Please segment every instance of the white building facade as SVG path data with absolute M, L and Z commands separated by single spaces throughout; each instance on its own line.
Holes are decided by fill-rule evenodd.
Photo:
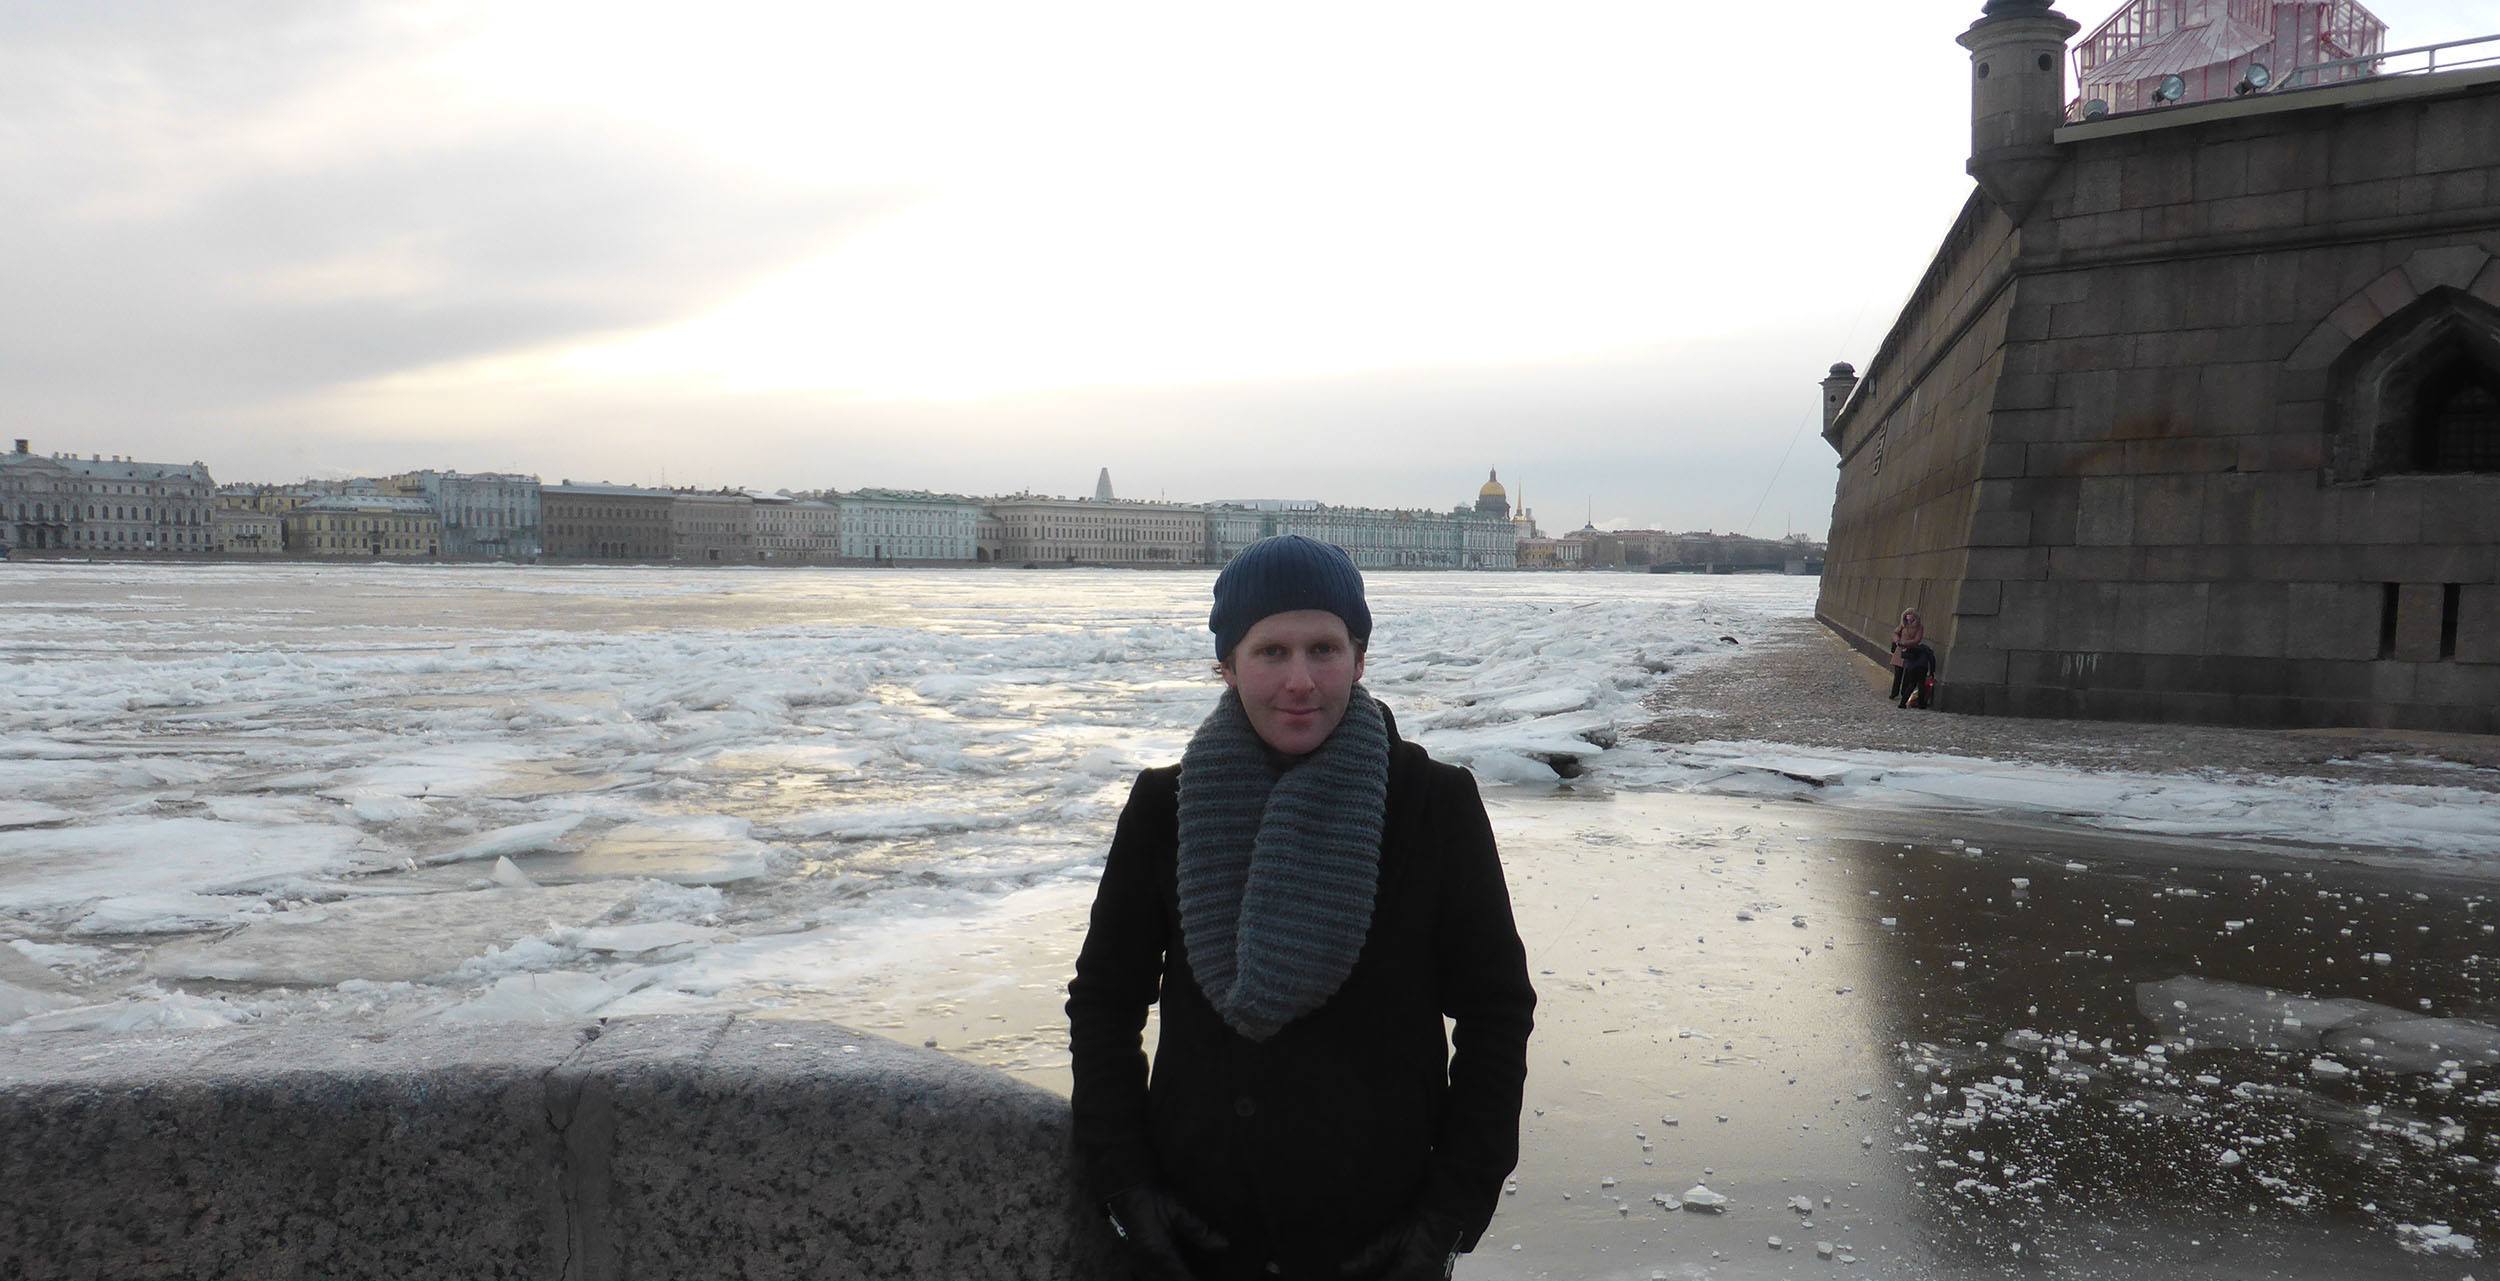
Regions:
M 541 530 L 541 484 L 537 476 L 513 474 L 440 472 L 429 471 L 412 474 L 441 520 L 443 555 L 453 557 L 535 561 L 544 552 Z
M 871 489 L 837 495 L 841 515 L 841 555 L 847 560 L 881 563 L 908 562 L 971 562 L 978 559 L 984 506 L 973 499 L 914 491 Z

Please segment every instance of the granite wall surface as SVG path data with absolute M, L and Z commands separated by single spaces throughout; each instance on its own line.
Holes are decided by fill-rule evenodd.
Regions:
M 669 1016 L 584 1028 L 564 1026 L 424 1027 L 361 1035 L 310 1025 L 119 1036 L 76 1034 L 0 1039 L 0 1276 L 40 1278 L 538 1278 L 589 1281 L 642 1277 L 843 1278 L 1088 1278 L 1110 1275 L 1110 1235 L 1074 1187 L 1066 1101 L 987 1069 L 827 1024 Z
M 2393 461 L 2384 436 L 2402 424 L 2397 398 L 2440 361 L 2500 373 L 2500 71 L 2467 71 L 2177 108 L 2057 128 L 2058 167 L 2037 201 L 1987 235 L 1967 210 L 1929 271 L 1930 282 L 1998 280 L 1993 289 L 1924 285 L 1829 433 L 1843 467 L 1819 615 L 1840 634 L 1878 652 L 1900 603 L 1922 604 L 1943 660 L 1945 709 L 2008 714 L 2500 732 L 2500 471 L 2430 471 Z

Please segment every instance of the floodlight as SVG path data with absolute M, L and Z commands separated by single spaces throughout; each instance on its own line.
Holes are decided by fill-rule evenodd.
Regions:
M 2271 71 L 2264 63 L 2252 63 L 2242 78 L 2235 87 L 2235 93 L 2244 96 L 2267 89 L 2271 82 Z
M 2183 98 L 2186 86 L 2183 77 L 2173 73 L 2163 79 L 2152 95 L 2152 100 L 2157 104 L 2164 104 L 2176 102 Z
M 2110 110 L 2108 102 L 2104 99 L 2095 98 L 2089 101 L 2084 105 L 2082 116 L 2085 121 L 2091 121 L 2098 120 L 2106 116 Z

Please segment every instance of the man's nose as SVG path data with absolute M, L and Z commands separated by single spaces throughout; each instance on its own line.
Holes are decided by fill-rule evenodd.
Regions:
M 1298 692 L 1312 688 L 1316 685 L 1310 662 L 1306 657 L 1297 656 L 1288 662 L 1286 673 L 1286 689 Z

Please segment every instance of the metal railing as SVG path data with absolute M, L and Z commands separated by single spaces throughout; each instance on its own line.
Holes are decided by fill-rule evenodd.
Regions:
M 2347 82 L 2351 80 L 2396 75 L 2421 75 L 2479 65 L 2500 64 L 2500 33 L 2295 67 L 2275 85 L 2275 92 Z M 2454 52 L 2474 46 L 2491 46 L 2475 52 L 2473 56 L 2458 57 Z M 2390 67 L 2388 63 L 2419 56 L 2419 64 Z

